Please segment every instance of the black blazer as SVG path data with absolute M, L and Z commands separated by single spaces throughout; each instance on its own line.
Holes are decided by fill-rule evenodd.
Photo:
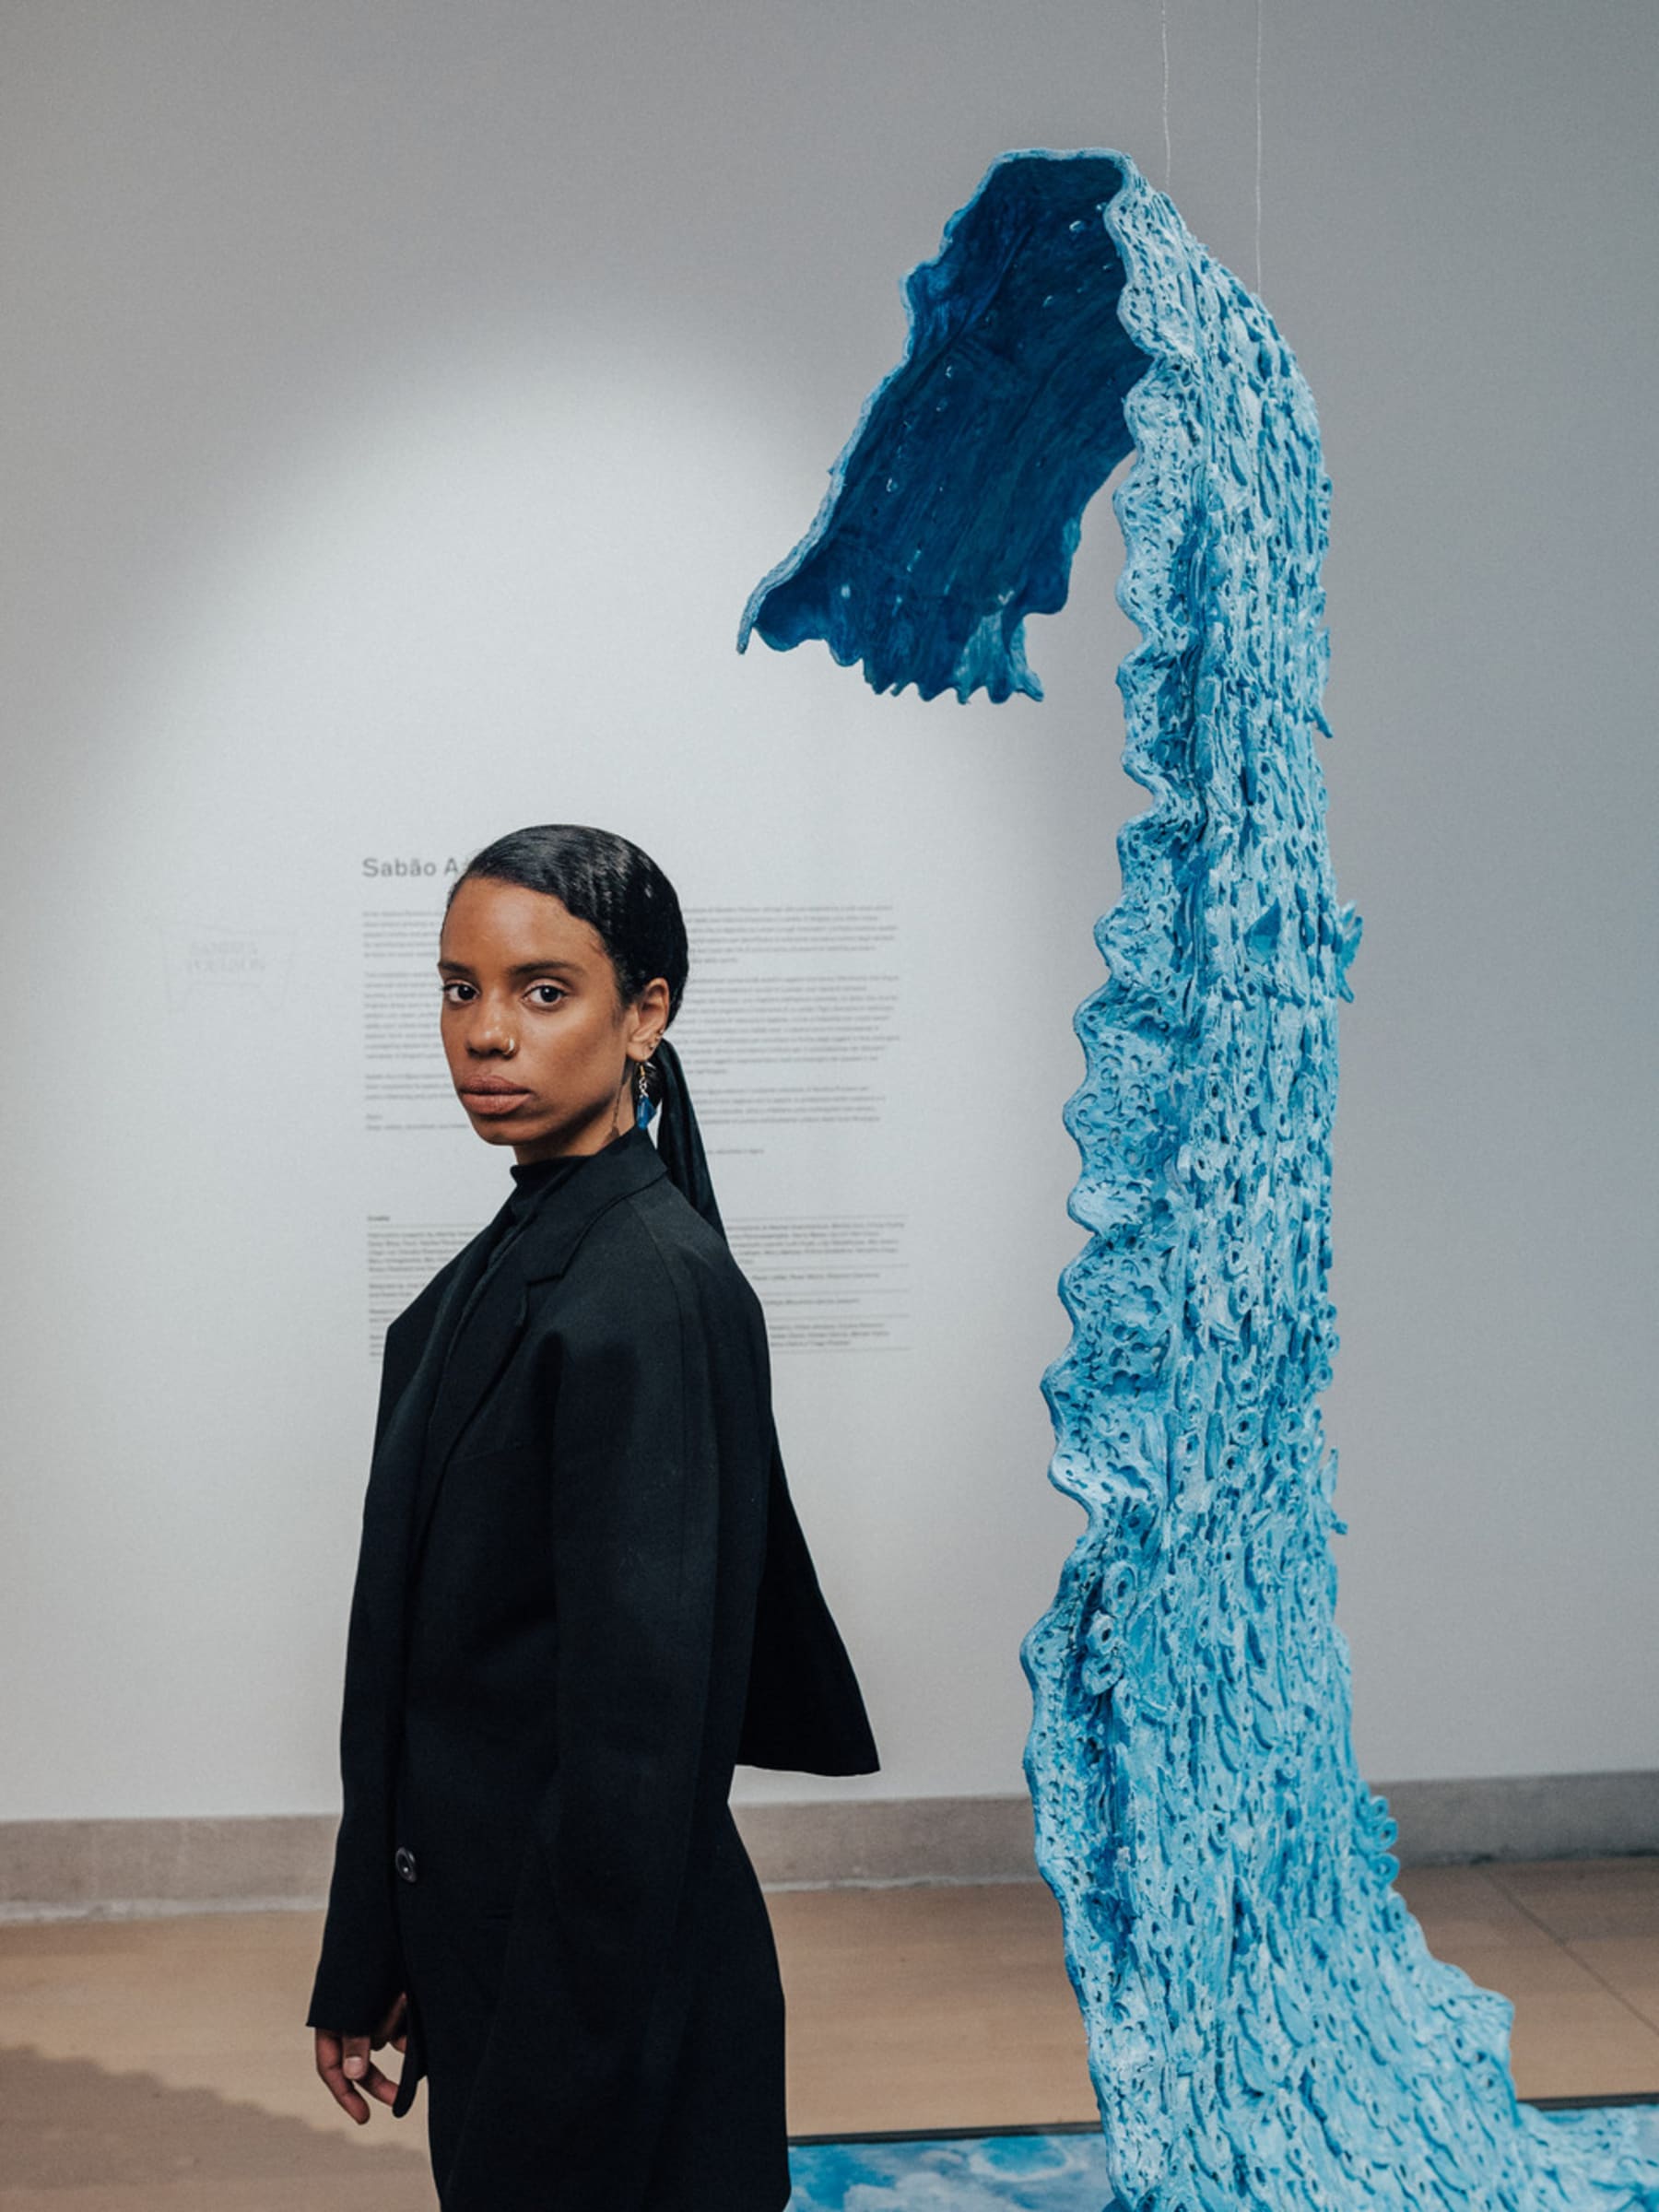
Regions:
M 350 2033 L 371 2030 L 406 1983 L 394 1853 L 407 1840 L 418 1848 L 420 1897 L 512 1918 L 493 2053 L 523 2073 L 553 2166 L 602 2110 L 611 2125 L 649 2132 L 673 2068 L 677 1960 L 700 1865 L 713 1849 L 735 1761 L 834 1773 L 873 1772 L 877 1759 L 855 1677 L 820 1594 L 777 1453 L 761 1309 L 723 1241 L 670 1182 L 649 1136 L 637 1130 L 578 1165 L 487 1267 L 498 1219 L 442 1270 L 389 1330 L 348 1640 L 340 1747 L 345 1804 L 310 2023 Z M 406 2111 L 421 2063 L 413 2041 L 397 2109 Z

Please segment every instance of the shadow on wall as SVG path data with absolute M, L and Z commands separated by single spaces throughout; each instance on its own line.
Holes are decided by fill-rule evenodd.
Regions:
M 60 2190 L 76 2205 L 95 2202 L 100 2212 L 335 2212 L 347 2200 L 354 2212 L 432 2212 L 436 2200 L 424 2154 L 389 2147 L 367 2155 L 349 2139 L 200 2088 L 175 2088 L 143 2072 L 110 2072 L 86 2060 L 50 2060 L 30 2047 L 0 2049 L 0 2206 L 50 2206 Z

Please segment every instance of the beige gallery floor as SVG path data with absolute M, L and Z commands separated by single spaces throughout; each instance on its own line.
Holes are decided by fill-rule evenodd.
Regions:
M 395 2124 L 382 2112 L 361 2132 L 335 2112 L 312 2074 L 303 2012 L 318 1924 L 312 1914 L 272 1912 L 139 1920 L 70 1920 L 0 1926 L 0 2212 L 433 2212 L 418 2116 Z M 1042 1886 L 1018 1884 L 775 1892 L 771 1898 L 790 2004 L 792 2127 L 801 2135 L 1060 2123 L 1092 2116 L 1077 2018 L 1061 1962 L 1056 1912 Z M 1513 2065 L 1519 2093 L 1540 2099 L 1659 2095 L 1659 1858 L 1409 1870 L 1399 1884 L 1435 1952 L 1514 2000 Z

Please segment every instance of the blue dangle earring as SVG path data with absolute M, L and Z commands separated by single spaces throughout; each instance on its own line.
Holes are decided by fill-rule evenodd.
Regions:
M 656 1108 L 651 1087 L 651 1063 L 637 1063 L 635 1073 L 635 1127 L 641 1129 L 647 1128 Z

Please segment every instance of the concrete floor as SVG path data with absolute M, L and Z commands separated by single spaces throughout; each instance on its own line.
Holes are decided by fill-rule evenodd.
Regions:
M 265 1912 L 135 1920 L 70 1920 L 0 1926 L 0 2212 L 433 2212 L 419 2112 L 398 2124 L 381 2109 L 360 2132 L 336 2112 L 314 2077 L 303 2017 L 319 1924 L 312 1913 Z M 1047 1889 L 1035 1883 L 773 1893 L 771 1898 L 790 2003 L 792 2128 L 801 2134 L 1051 2124 L 1093 2116 L 1077 2017 L 1060 1958 L 1057 1917 Z M 1408 1870 L 1398 1884 L 1434 1950 L 1516 2004 L 1512 2065 L 1524 2098 L 1659 2095 L 1659 1858 Z

